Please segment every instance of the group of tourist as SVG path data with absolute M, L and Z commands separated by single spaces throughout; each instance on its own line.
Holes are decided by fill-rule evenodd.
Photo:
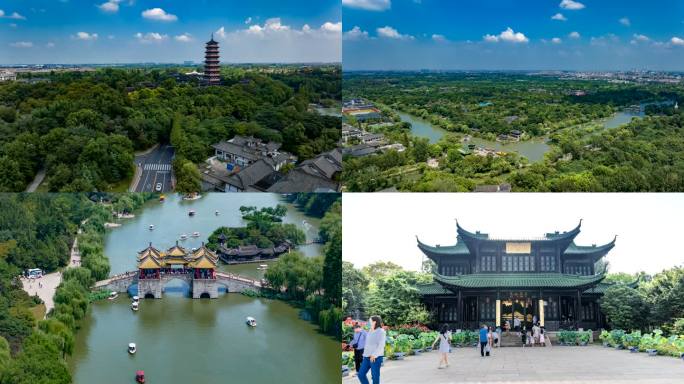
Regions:
M 383 328 L 382 320 L 380 316 L 372 316 L 370 319 L 370 331 L 366 331 L 356 322 L 353 327 L 354 331 L 354 336 L 350 344 L 354 350 L 354 355 L 355 367 L 359 381 L 363 384 L 369 384 L 367 376 L 369 369 L 371 372 L 372 384 L 380 384 L 380 368 L 383 362 L 386 339 L 386 334 Z
M 353 349 L 355 366 L 359 381 L 363 384 L 369 384 L 367 375 L 370 370 L 373 384 L 380 384 L 380 369 L 383 360 L 386 335 L 385 331 L 382 327 L 382 319 L 378 316 L 372 316 L 370 320 L 370 330 L 366 331 L 358 322 L 353 325 L 354 335 L 350 344 Z M 544 329 L 534 315 L 532 328 L 523 327 L 518 318 L 514 318 L 513 329 L 521 339 L 523 347 L 528 346 L 544 346 L 549 342 L 544 333 Z M 498 327 L 496 328 L 483 324 L 478 333 L 478 337 L 481 357 L 490 357 L 493 348 L 498 348 L 500 344 L 502 329 Z M 449 367 L 448 355 L 451 351 L 451 339 L 452 333 L 446 324 L 441 327 L 437 337 L 432 345 L 433 350 L 439 344 L 439 357 L 438 370 Z M 511 330 L 510 323 L 506 320 L 503 330 L 507 332 Z

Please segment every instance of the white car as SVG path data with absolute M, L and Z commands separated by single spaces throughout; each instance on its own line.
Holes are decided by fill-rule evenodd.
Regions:
M 155 189 L 157 191 L 161 191 L 162 189 L 162 183 L 157 183 Z

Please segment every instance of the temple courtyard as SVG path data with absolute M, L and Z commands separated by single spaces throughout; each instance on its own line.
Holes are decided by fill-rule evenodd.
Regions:
M 439 355 L 436 351 L 408 357 L 402 361 L 386 361 L 381 372 L 381 384 L 413 383 L 446 384 L 455 383 L 573 383 L 610 384 L 617 383 L 661 384 L 684 383 L 684 361 L 673 357 L 661 356 L 650 357 L 645 353 L 633 353 L 623 350 L 616 350 L 599 346 L 571 347 L 554 346 L 549 348 L 503 348 L 494 350 L 492 356 L 481 358 L 477 348 L 454 348 L 449 355 L 450 368 L 437 369 Z M 358 383 L 358 378 L 349 376 L 342 379 L 345 384 Z

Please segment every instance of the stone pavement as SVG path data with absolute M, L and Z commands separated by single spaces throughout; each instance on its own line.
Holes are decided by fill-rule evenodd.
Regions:
M 575 347 L 554 346 L 549 348 L 507 348 L 495 349 L 492 356 L 483 358 L 479 354 L 479 349 L 471 348 L 454 348 L 449 355 L 450 368 L 436 369 L 440 357 L 436 351 L 408 357 L 402 361 L 387 361 L 381 371 L 381 384 L 410 383 L 441 384 L 462 383 L 532 383 L 536 384 L 551 383 L 578 384 L 582 383 L 601 384 L 633 383 L 646 384 L 667 384 L 684 383 L 684 360 L 665 356 L 650 357 L 645 353 L 634 354 L 624 350 L 616 350 L 599 346 Z M 357 377 L 347 377 L 342 380 L 343 384 L 359 383 Z

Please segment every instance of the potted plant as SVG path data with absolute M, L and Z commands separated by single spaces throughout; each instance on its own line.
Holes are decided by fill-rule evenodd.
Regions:
M 606 330 L 602 330 L 601 334 L 599 335 L 599 339 L 601 340 L 604 347 L 609 347 L 609 341 L 608 341 L 610 333 Z
M 342 377 L 344 377 L 348 376 L 354 363 L 353 354 L 352 352 L 342 352 Z
M 615 349 L 622 349 L 624 348 L 622 342 L 622 340 L 625 334 L 625 330 L 613 330 L 610 332 L 611 344 Z
M 419 354 L 422 352 L 423 348 L 423 342 L 421 339 L 417 338 L 418 339 L 414 339 L 410 340 L 411 346 L 411 347 L 413 354 Z
M 411 347 L 410 340 L 408 335 L 403 334 L 396 337 L 394 347 L 394 351 L 393 355 L 395 359 L 399 360 L 403 360 L 405 355 L 409 352 Z
M 591 331 L 582 331 L 584 332 L 579 332 L 579 343 L 581 346 L 585 346 L 589 343 L 591 332 Z

